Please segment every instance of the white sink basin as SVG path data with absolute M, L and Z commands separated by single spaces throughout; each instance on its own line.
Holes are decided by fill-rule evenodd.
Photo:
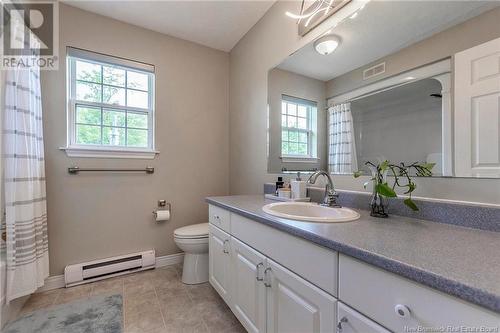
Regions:
M 268 214 L 278 217 L 283 218 L 302 221 L 331 223 L 342 222 L 346 222 L 356 220 L 360 217 L 360 214 L 353 210 L 348 208 L 336 208 L 321 206 L 315 203 L 293 202 L 283 202 L 281 203 L 274 203 L 268 204 L 263 207 L 263 211 Z

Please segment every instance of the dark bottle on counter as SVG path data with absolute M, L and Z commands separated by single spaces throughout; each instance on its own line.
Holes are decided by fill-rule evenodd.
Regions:
M 277 192 L 279 188 L 283 188 L 284 186 L 284 184 L 283 177 L 278 177 L 278 181 L 276 182 L 276 186 L 275 195 L 277 195 Z

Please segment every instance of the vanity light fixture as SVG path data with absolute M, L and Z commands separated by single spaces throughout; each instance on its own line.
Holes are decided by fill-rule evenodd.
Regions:
M 306 7 L 306 0 L 301 0 L 300 12 L 294 13 L 286 10 L 285 15 L 293 19 L 297 20 L 299 36 L 303 36 L 313 29 L 353 0 L 319 0 L 307 1 L 307 3 L 313 3 L 308 7 Z M 370 0 L 362 0 L 366 2 Z
M 303 0 L 301 4 L 301 7 L 300 14 L 295 14 L 288 11 L 284 14 L 291 18 L 300 20 L 312 17 L 321 12 L 325 11 L 325 15 L 330 11 L 333 0 L 318 0 L 310 7 L 306 11 L 304 7 L 305 1 Z
M 314 47 L 317 52 L 323 55 L 327 55 L 333 52 L 338 47 L 340 43 L 340 39 L 339 37 L 335 35 L 330 34 L 322 37 L 318 39 L 314 42 Z

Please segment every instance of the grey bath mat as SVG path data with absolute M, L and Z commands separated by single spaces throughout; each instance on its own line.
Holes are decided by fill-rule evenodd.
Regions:
M 123 309 L 122 295 L 113 295 L 111 296 L 97 296 L 74 302 L 60 305 L 37 311 L 26 315 L 9 324 L 2 332 L 7 333 L 110 333 L 122 333 Z

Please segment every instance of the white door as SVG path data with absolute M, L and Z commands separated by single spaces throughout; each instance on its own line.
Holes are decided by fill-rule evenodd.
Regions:
M 265 257 L 261 254 L 233 237 L 231 238 L 232 262 L 232 296 L 233 312 L 249 333 L 255 333 L 266 332 L 266 289 L 263 282 L 263 277 L 265 266 Z
M 221 230 L 209 224 L 209 282 L 225 301 L 229 305 L 231 305 L 229 288 L 231 268 L 230 247 L 230 235 Z
M 383 327 L 344 304 L 340 302 L 337 302 L 338 311 L 337 312 L 338 323 L 337 324 L 337 333 L 388 333 L 390 332 Z
M 316 333 L 320 332 L 331 333 L 335 331 L 336 305 L 336 299 L 330 295 L 280 265 L 267 258 L 267 266 L 265 272 L 265 284 L 267 287 L 267 333 Z
M 454 58 L 455 66 L 455 171 L 455 176 L 500 176 L 500 38 L 499 38 L 456 54 Z

